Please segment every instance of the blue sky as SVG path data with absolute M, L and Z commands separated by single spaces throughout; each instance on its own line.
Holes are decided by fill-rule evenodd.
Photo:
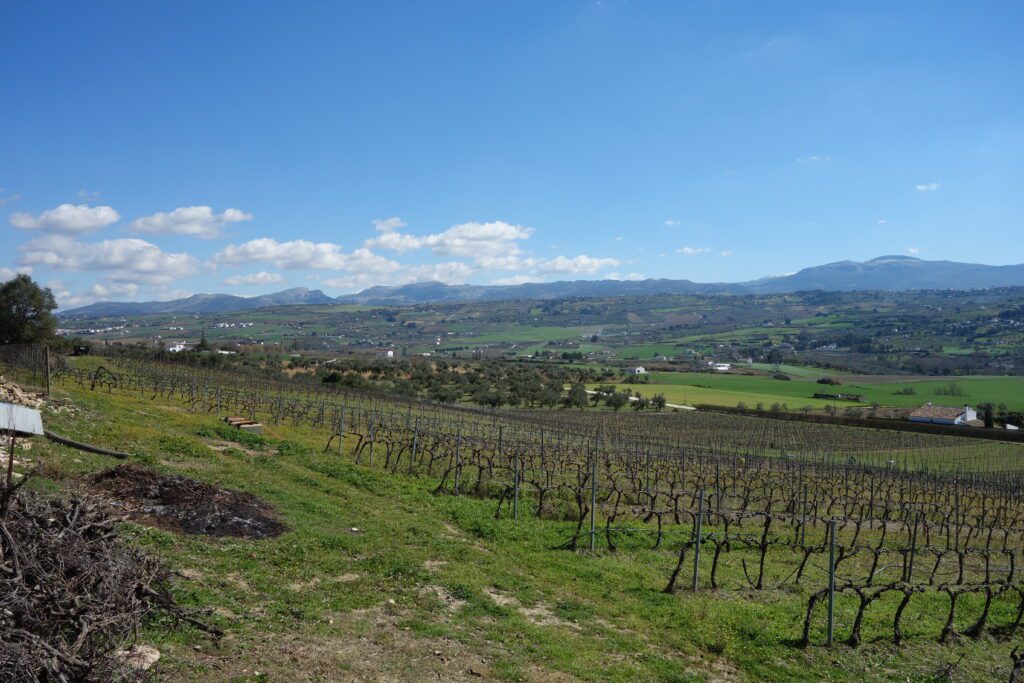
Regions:
M 419 280 L 484 283 L 615 277 L 663 277 L 735 282 L 842 259 L 862 260 L 889 253 L 1000 264 L 1024 262 L 1024 78 L 1024 3 L 602 2 L 7 2 L 0 12 L 0 162 L 1 278 L 23 269 L 55 289 L 64 307 L 96 300 L 166 298 L 206 290 L 251 295 L 292 286 L 319 287 L 331 294 Z

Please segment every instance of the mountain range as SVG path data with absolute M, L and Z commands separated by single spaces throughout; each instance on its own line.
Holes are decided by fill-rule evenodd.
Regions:
M 169 313 L 222 313 L 285 305 L 312 304 L 329 304 L 338 302 L 321 291 L 298 287 L 271 294 L 249 297 L 243 297 L 227 294 L 196 294 L 186 298 L 164 301 L 136 302 L 99 302 L 86 306 L 61 312 L 59 315 L 72 316 L 99 317 L 121 315 L 139 315 Z
M 450 285 L 439 282 L 423 282 L 397 286 L 380 286 L 333 299 L 321 291 L 299 287 L 261 296 L 243 297 L 226 294 L 197 294 L 187 298 L 160 302 L 101 302 L 61 312 L 60 315 L 92 317 L 165 313 L 222 313 L 283 305 L 349 303 L 376 305 L 402 305 L 436 302 L 459 302 L 668 294 L 768 294 L 815 290 L 835 291 L 947 289 L 965 290 L 1024 285 L 1024 265 L 995 266 L 947 261 L 929 261 L 907 256 L 889 255 L 862 262 L 842 261 L 806 268 L 795 273 L 738 283 L 698 283 L 683 279 L 651 279 L 635 281 L 608 280 L 592 281 L 584 280 L 512 285 Z

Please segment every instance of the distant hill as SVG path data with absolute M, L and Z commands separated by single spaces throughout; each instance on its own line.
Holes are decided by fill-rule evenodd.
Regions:
M 256 297 L 242 297 L 225 294 L 198 294 L 184 299 L 162 302 L 101 302 L 60 313 L 66 316 L 140 315 L 158 313 L 222 313 L 281 305 L 347 303 L 378 305 L 403 305 L 436 302 L 462 302 L 522 299 L 550 299 L 566 297 L 595 297 L 670 294 L 764 294 L 816 290 L 835 291 L 949 289 L 963 290 L 1010 286 L 1024 286 L 1024 265 L 994 266 L 946 261 L 929 261 L 907 256 L 889 255 L 862 262 L 842 261 L 806 268 L 796 273 L 739 283 L 698 283 L 687 280 L 651 279 L 636 281 L 607 280 L 593 281 L 582 280 L 514 285 L 450 285 L 440 282 L 422 282 L 399 286 L 380 286 L 334 299 L 317 290 L 298 288 Z
M 753 293 L 779 293 L 810 290 L 847 291 L 862 290 L 969 289 L 1024 285 L 1024 265 L 994 266 L 946 261 L 928 261 L 908 256 L 890 255 L 876 258 L 865 262 L 843 261 L 807 268 L 792 275 L 762 279 L 742 284 Z
M 124 315 L 141 315 L 167 313 L 223 313 L 254 309 L 272 306 L 306 304 L 325 304 L 336 303 L 335 299 L 328 296 L 321 291 L 298 287 L 271 294 L 249 297 L 243 297 L 226 294 L 197 294 L 186 298 L 167 301 L 137 302 L 98 302 L 87 306 L 60 312 L 64 316 L 79 316 L 94 317 Z
M 448 285 L 438 282 L 419 283 L 393 287 L 374 287 L 356 294 L 339 297 L 342 302 L 381 305 L 393 305 L 453 301 L 487 301 L 517 299 L 547 299 L 574 296 L 578 297 L 668 294 L 764 294 L 814 290 L 837 291 L 945 289 L 977 289 L 1007 286 L 1024 286 L 1024 265 L 994 266 L 943 261 L 929 261 L 907 256 L 889 255 L 863 262 L 843 261 L 807 268 L 793 274 L 739 283 L 697 283 L 687 280 L 653 279 L 638 281 L 570 281 L 547 283 L 531 283 L 513 286 Z
M 355 294 L 338 297 L 338 302 L 380 305 L 399 305 L 429 302 L 490 301 L 521 299 L 548 299 L 571 297 L 628 296 L 634 295 L 718 293 L 742 293 L 746 291 L 743 286 L 725 283 L 705 284 L 685 280 L 649 279 L 638 281 L 604 280 L 596 281 L 563 281 L 547 283 L 527 283 L 519 285 L 449 285 L 439 282 L 426 282 L 392 287 L 382 286 L 371 288 Z

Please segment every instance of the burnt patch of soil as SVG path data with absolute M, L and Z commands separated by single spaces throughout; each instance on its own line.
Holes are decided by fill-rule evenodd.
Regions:
M 180 475 L 166 475 L 134 464 L 125 464 L 94 475 L 91 485 L 132 516 L 166 528 L 191 534 L 255 538 L 275 537 L 289 529 L 278 520 L 272 507 L 261 499 L 249 493 L 220 488 Z

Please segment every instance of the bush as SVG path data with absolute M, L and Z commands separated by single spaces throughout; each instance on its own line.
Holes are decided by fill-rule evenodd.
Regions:
M 787 381 L 791 380 L 790 376 L 784 373 L 778 372 L 773 375 L 773 379 Z
M 832 376 L 827 376 L 819 379 L 817 383 L 825 385 L 830 385 L 837 386 L 842 384 L 841 380 L 836 377 Z

